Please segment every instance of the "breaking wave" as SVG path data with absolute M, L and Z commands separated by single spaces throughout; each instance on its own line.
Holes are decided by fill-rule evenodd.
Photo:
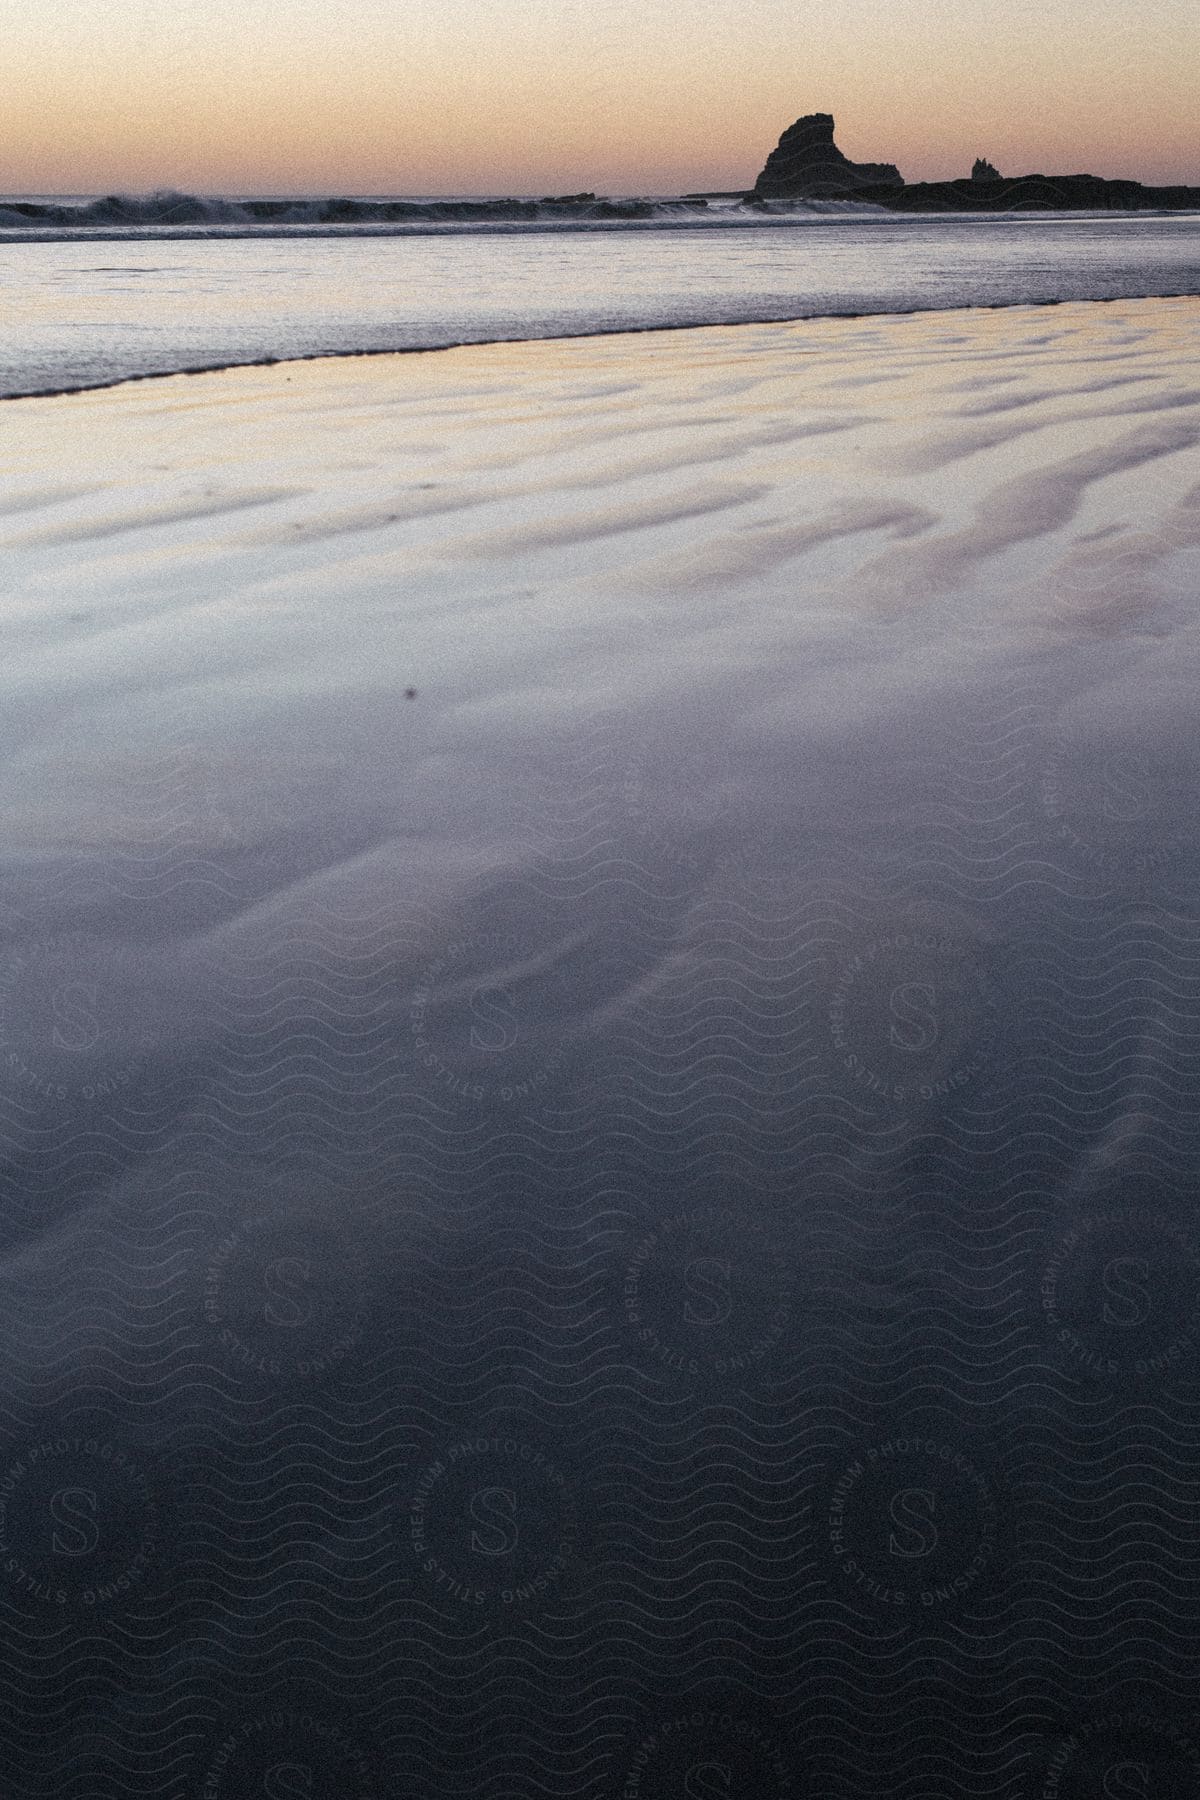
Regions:
M 585 229 L 608 225 L 685 223 L 698 226 L 811 220 L 831 216 L 888 215 L 882 207 L 855 201 L 749 201 L 737 195 L 659 199 L 598 197 L 593 194 L 532 199 L 387 199 L 381 198 L 227 199 L 160 190 L 144 196 L 112 195 L 87 201 L 13 200 L 0 201 L 0 231 L 71 235 L 114 231 L 201 232 L 225 235 L 320 232 L 329 229 L 413 231 L 495 228 L 550 227 Z

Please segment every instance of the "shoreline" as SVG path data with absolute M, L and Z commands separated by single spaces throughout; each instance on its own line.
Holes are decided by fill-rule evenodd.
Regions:
M 17 415 L 0 538 L 10 578 L 9 711 L 20 733 L 4 791 L 22 889 L 82 858 L 120 891 L 143 891 L 145 834 L 207 894 L 259 875 L 269 895 L 344 894 L 368 911 L 399 857 L 417 903 L 463 927 L 449 896 L 481 872 L 538 858 L 546 833 L 602 800 L 612 833 L 667 886 L 735 856 L 741 830 L 772 847 L 777 761 L 795 756 L 796 800 L 813 848 L 842 868 L 842 831 L 870 824 L 931 730 L 979 695 L 1036 680 L 1047 732 L 1075 685 L 1132 679 L 1135 691 L 1097 713 L 1046 791 L 1033 780 L 1058 742 L 1030 746 L 1031 831 L 1079 846 L 1080 877 L 1123 856 L 1124 813 L 1109 815 L 1085 782 L 1122 717 L 1149 766 L 1194 715 L 1191 639 L 1200 541 L 1200 354 L 1195 296 L 1015 307 L 464 346 L 453 357 L 334 357 L 225 369 L 195 388 L 127 383 L 69 407 L 44 398 Z M 871 805 L 827 807 L 845 744 L 856 744 Z M 1148 695 L 1165 710 L 1158 738 L 1142 732 Z M 176 780 L 192 795 L 186 832 L 176 816 Z M 684 755 L 676 787 L 653 772 Z
M 616 608 L 677 596 L 735 620 L 744 605 L 793 608 L 850 619 L 962 608 L 990 636 L 1014 607 L 1018 631 L 1168 632 L 1176 603 L 1173 556 L 1191 543 L 1200 412 L 1196 295 L 926 311 L 916 313 L 617 332 L 457 346 L 455 356 L 335 355 L 211 370 L 201 388 L 161 387 L 153 376 L 56 396 L 33 396 L 18 416 L 9 500 L 0 527 L 15 582 L 90 620 L 102 594 L 141 592 L 158 551 L 186 561 L 193 604 L 225 610 L 232 588 L 287 593 L 289 610 L 333 584 L 401 580 L 438 634 L 461 604 L 490 611 L 504 593 L 528 625 L 548 595 L 573 596 L 590 620 L 596 600 Z M 537 666 L 546 646 L 534 631 L 521 666 Z M 430 613 L 425 583 L 454 603 Z M 168 580 L 161 597 L 169 612 L 180 600 Z M 87 395 L 86 414 L 56 402 Z
M 146 383 L 218 375 L 235 371 L 394 357 L 436 356 L 458 351 L 542 344 L 565 344 L 673 334 L 688 335 L 709 330 L 757 329 L 845 321 L 938 318 L 981 313 L 1014 312 L 1077 307 L 1154 304 L 1159 302 L 1200 301 L 1200 290 L 1053 300 L 980 302 L 970 306 L 918 307 L 885 311 L 837 311 L 783 315 L 761 319 L 713 319 L 638 326 L 622 325 L 609 330 L 555 333 L 533 336 L 468 339 L 449 344 L 373 347 L 356 350 L 320 351 L 291 356 L 263 357 L 156 371 L 135 372 L 104 381 L 0 394 L 0 406 L 25 401 L 64 399 Z
M 926 224 L 1068 223 L 1182 221 L 1200 217 L 1200 203 L 1184 207 L 1086 208 L 1004 208 L 998 209 L 929 207 L 889 208 L 879 201 L 830 196 L 797 201 L 768 201 L 767 205 L 795 206 L 798 216 L 764 210 L 747 217 L 694 217 L 672 216 L 620 219 L 483 220 L 459 223 L 370 223 L 220 224 L 183 226 L 123 225 L 43 228 L 0 225 L 0 245 L 220 241 L 236 242 L 377 239 L 623 235 L 662 232 L 704 235 L 853 224 L 891 224 L 910 219 Z M 803 206 L 830 210 L 798 212 Z

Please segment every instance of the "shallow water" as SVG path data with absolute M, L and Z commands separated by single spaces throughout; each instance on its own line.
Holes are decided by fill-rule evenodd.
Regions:
M 96 241 L 29 242 L 26 232 L 10 232 L 0 243 L 0 395 L 100 385 L 138 375 L 290 357 L 405 349 L 688 325 L 1200 292 L 1200 217 L 1081 217 L 899 218 L 819 211 L 786 221 L 733 224 L 719 210 L 710 225 L 413 233 L 380 236 L 218 237 L 202 232 L 180 241 L 130 230 Z
M 6 407 L 18 468 L 6 492 L 0 1110 L 4 1147 L 0 1580 L 12 1793 L 660 1796 L 1076 1795 L 1192 1792 L 1200 1586 L 1192 1511 L 1200 1386 L 1200 1253 L 1195 1224 L 1200 997 L 1196 848 L 1200 386 L 1195 302 L 741 328 L 231 373 Z

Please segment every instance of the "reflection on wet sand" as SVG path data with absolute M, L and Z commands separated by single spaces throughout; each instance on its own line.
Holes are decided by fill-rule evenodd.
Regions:
M 1148 1671 L 1164 1696 L 1190 1692 L 1200 1618 L 1185 1488 L 1195 1443 L 1200 1257 L 1193 1225 L 1200 1000 L 1196 848 L 1200 375 L 1195 301 L 1161 301 L 731 329 L 229 372 L 8 407 L 16 466 L 6 503 L 0 1039 L 4 1264 L 0 1597 L 20 1696 L 106 1684 L 57 1734 L 97 1781 L 141 1767 L 161 1716 L 198 1784 L 234 1725 L 266 1767 L 294 1745 L 342 1791 L 389 1792 L 414 1767 L 432 1792 L 508 1792 L 521 1771 L 545 1794 L 614 1794 L 630 1769 L 743 1768 L 756 1793 L 892 1791 L 879 1771 L 912 1750 L 912 1683 L 936 1683 L 915 1766 L 929 1791 L 999 1793 L 1083 1703 Z

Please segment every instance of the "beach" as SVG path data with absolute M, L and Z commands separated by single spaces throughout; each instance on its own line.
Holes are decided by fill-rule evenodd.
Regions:
M 4 412 L 10 473 L 1 528 L 11 595 L 7 676 L 10 720 L 27 720 L 22 750 L 8 760 L 5 802 L 30 857 L 105 857 L 129 751 L 177 733 L 214 793 L 189 819 L 197 849 L 221 861 L 224 813 L 253 849 L 245 788 L 304 787 L 302 817 L 264 803 L 261 816 L 310 836 L 306 854 L 337 874 L 320 843 L 323 794 L 367 852 L 420 825 L 424 860 L 439 838 L 429 766 L 449 757 L 473 856 L 518 859 L 517 816 L 550 816 L 537 794 L 563 772 L 541 752 L 598 730 L 631 755 L 653 747 L 656 721 L 678 721 L 681 749 L 730 756 L 750 733 L 793 735 L 816 716 L 851 727 L 898 669 L 951 698 L 965 656 L 980 679 L 1037 658 L 1062 670 L 1105 647 L 1149 665 L 1186 654 L 1196 526 L 1194 449 L 1200 415 L 1194 300 L 1164 300 L 749 326 L 237 369 L 10 404 Z M 38 729 L 45 709 L 68 705 L 73 728 L 53 751 Z M 870 673 L 870 693 L 839 696 L 836 672 L 852 660 Z M 295 780 L 311 762 L 332 785 Z
M 667 332 L 229 370 L 6 405 L 11 474 L 0 528 L 9 588 L 3 801 L 9 823 L 7 1039 L 10 1129 L 41 1145 L 88 1124 L 147 1132 L 242 1082 L 241 1128 L 282 1149 L 297 1105 L 322 1154 L 409 1154 L 434 1127 L 404 1110 L 478 1094 L 471 1129 L 521 1118 L 521 1098 L 591 1111 L 601 1131 L 655 1032 L 672 1033 L 680 979 L 698 979 L 728 906 L 777 909 L 799 940 L 780 1006 L 798 1062 L 762 1114 L 755 1103 L 775 1051 L 751 1034 L 741 1075 L 708 1061 L 705 1032 L 670 1051 L 672 1094 L 715 1082 L 695 1140 L 666 1150 L 708 1155 L 733 1105 L 756 1162 L 767 1118 L 799 1130 L 810 1080 L 827 1092 L 828 970 L 900 910 L 1006 964 L 1005 932 L 1024 903 L 1154 904 L 1191 917 L 1194 661 L 1200 395 L 1194 300 L 1159 300 Z M 260 1054 L 292 1071 L 256 1125 L 252 1065 Z M 856 1084 L 888 1088 L 892 1060 L 863 1057 Z M 769 948 L 751 1019 L 770 1035 Z M 535 1018 L 518 1029 L 505 1010 L 519 976 Z M 103 1033 L 91 1019 L 95 963 L 113 1013 Z M 439 1154 L 458 1143 L 452 1117 L 437 1125 Z M 300 1010 L 259 1019 L 266 993 Z M 378 1109 L 402 1102 L 393 1145 Z
M 1018 1763 L 1031 1782 L 1103 1675 L 1151 1675 L 1164 1705 L 1187 1700 L 1200 1621 L 1179 1448 L 1195 1447 L 1200 1268 L 1193 1214 L 1200 1000 L 1195 697 L 1200 669 L 1200 301 L 1162 298 L 754 323 L 231 368 L 4 403 L 3 865 L 0 1080 L 10 1232 L 0 1366 L 11 1454 L 1 1527 L 15 1716 L 45 1691 L 78 1769 L 149 1792 L 160 1752 L 222 1793 L 230 1718 L 265 1770 L 296 1743 L 333 1792 L 469 1791 L 657 1795 L 701 1768 L 733 1769 L 744 1793 L 1000 1792 Z M 112 1524 L 101 1566 L 56 1567 L 31 1493 L 100 1493 Z M 253 1709 L 287 1669 L 291 1714 Z M 49 1769 L 32 1723 L 15 1727 L 30 1769 Z M 1149 1282 L 1159 1304 L 1112 1311 Z M 1121 1746 L 1157 1729 L 1116 1721 Z

